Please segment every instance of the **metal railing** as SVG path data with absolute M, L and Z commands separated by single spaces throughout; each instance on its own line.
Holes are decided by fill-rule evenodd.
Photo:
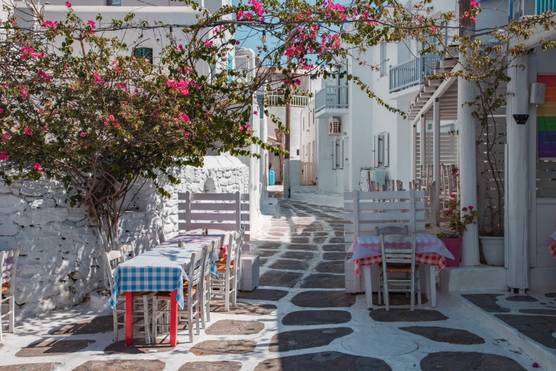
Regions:
M 272 107 L 278 107 L 285 106 L 285 101 L 283 95 L 271 94 L 266 94 L 264 100 L 265 106 Z M 300 95 L 293 95 L 290 99 L 290 106 L 299 107 L 303 107 L 308 105 L 309 101 L 309 97 Z
M 550 11 L 556 12 L 556 0 L 536 0 L 536 4 L 535 11 L 537 15 L 541 14 L 545 12 Z
M 326 87 L 318 91 L 315 96 L 315 112 L 318 112 L 324 109 L 345 109 L 349 107 L 348 100 L 348 86 L 326 86 Z
M 394 66 L 390 67 L 389 74 L 389 87 L 390 93 L 397 92 L 416 85 L 423 83 L 426 76 L 431 74 L 440 60 L 439 55 L 427 55 L 421 57 L 415 58 L 407 62 Z

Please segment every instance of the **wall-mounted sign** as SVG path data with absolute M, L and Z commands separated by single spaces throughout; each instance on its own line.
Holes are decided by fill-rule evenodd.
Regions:
M 537 135 L 538 155 L 539 159 L 549 159 L 556 160 L 556 75 L 537 75 L 537 81 L 546 84 L 545 103 L 537 107 Z

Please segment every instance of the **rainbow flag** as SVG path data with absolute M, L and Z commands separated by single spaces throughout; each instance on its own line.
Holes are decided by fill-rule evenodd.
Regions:
M 556 75 L 537 75 L 537 81 L 546 85 L 545 103 L 537 108 L 537 127 L 538 155 L 539 159 L 556 159 Z

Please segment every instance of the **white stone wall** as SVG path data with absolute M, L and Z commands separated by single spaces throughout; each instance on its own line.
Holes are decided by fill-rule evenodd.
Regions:
M 78 208 L 70 208 L 66 203 L 63 189 L 57 182 L 43 180 L 34 182 L 21 182 L 8 187 L 0 182 L 0 250 L 18 245 L 21 252 L 17 267 L 16 288 L 16 299 L 18 316 L 27 316 L 53 309 L 74 305 L 86 301 L 88 294 L 102 286 L 102 273 L 99 256 L 102 250 L 99 246 L 95 229 L 89 223 L 85 210 Z M 203 192 L 207 178 L 213 183 L 216 192 L 247 192 L 249 176 L 247 167 L 234 163 L 238 167 L 194 169 L 186 168 L 178 172 L 180 185 L 166 187 L 172 194 L 171 200 L 162 199 L 151 185 L 144 185 L 121 219 L 121 242 L 131 244 L 138 253 L 157 243 L 162 230 L 166 233 L 177 232 L 177 191 Z

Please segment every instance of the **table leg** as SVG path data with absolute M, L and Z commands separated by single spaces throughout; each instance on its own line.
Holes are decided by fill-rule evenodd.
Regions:
M 371 265 L 363 265 L 362 267 L 364 283 L 366 300 L 368 308 L 370 309 L 374 309 L 373 306 L 373 300 L 372 293 L 373 295 L 372 286 L 372 274 Z
M 436 266 L 432 265 L 429 265 L 429 297 L 430 303 L 433 308 L 436 307 L 437 303 L 436 293 Z
M 133 320 L 134 312 L 133 314 L 134 304 L 134 297 L 133 292 L 127 292 L 125 295 L 125 343 L 128 347 L 133 345 L 133 333 L 134 327 Z
M 177 295 L 177 291 L 172 291 L 170 297 L 170 346 L 175 347 L 177 344 L 177 339 L 178 319 L 178 310 Z

